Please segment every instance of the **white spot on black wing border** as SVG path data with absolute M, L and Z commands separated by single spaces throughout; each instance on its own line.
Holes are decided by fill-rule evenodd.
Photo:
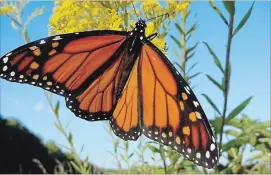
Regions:
M 140 129 L 139 125 L 135 127 L 131 128 L 130 129 L 128 132 L 125 131 L 118 126 L 117 127 L 117 123 L 112 115 L 111 116 L 109 120 L 110 125 L 115 135 L 122 139 L 126 141 L 129 140 L 134 140 L 134 141 L 138 139 L 142 133 Z

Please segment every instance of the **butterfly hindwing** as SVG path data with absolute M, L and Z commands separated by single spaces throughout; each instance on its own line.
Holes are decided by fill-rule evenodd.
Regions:
M 203 167 L 212 168 L 218 160 L 218 153 L 217 148 L 213 134 L 207 119 L 199 103 L 194 94 L 188 85 L 183 79 L 178 72 L 168 60 L 161 51 L 159 51 L 152 43 L 148 42 L 143 46 L 140 58 L 140 66 L 139 70 L 140 78 L 141 110 L 142 117 L 143 133 L 149 138 L 171 147 L 171 148 L 184 155 L 184 157 Z

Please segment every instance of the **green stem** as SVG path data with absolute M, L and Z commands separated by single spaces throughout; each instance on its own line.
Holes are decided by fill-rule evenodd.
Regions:
M 165 159 L 165 155 L 164 146 L 160 144 L 159 145 L 159 149 L 161 150 L 160 155 L 163 162 L 164 173 L 167 174 L 168 174 L 167 169 L 166 160 Z
M 224 92 L 224 101 L 222 117 L 222 121 L 220 135 L 219 152 L 221 155 L 221 150 L 223 138 L 223 134 L 225 122 L 226 115 L 227 109 L 228 100 L 229 86 L 229 75 L 230 57 L 231 46 L 233 35 L 233 29 L 234 17 L 234 13 L 232 13 L 231 15 L 230 13 L 230 18 L 228 34 L 228 39 L 226 55 L 225 71 L 224 76 L 225 91 Z
M 181 61 L 181 65 L 183 69 L 183 77 L 185 80 L 186 74 L 186 57 L 187 53 L 186 55 L 187 50 L 186 35 L 187 34 L 183 33 L 181 35 L 181 43 L 183 44 L 183 48 L 182 57 L 180 61 Z M 186 24 L 186 20 L 185 22 L 184 17 L 185 16 L 181 15 L 182 27 L 184 32 L 185 32 Z

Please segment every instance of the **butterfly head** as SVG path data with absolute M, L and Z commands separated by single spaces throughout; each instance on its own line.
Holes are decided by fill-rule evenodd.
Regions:
M 137 22 L 136 21 L 135 28 L 134 27 L 133 31 L 137 32 L 145 34 L 144 33 L 147 26 L 145 21 L 141 19 Z

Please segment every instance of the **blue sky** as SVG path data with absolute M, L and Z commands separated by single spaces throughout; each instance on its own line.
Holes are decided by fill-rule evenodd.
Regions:
M 233 41 L 231 57 L 232 73 L 228 111 L 235 107 L 248 97 L 253 96 L 251 103 L 243 112 L 254 118 L 262 121 L 270 119 L 270 2 L 256 2 L 251 16 L 246 25 L 235 37 Z M 202 96 L 201 93 L 206 93 L 216 102 L 217 106 L 221 107 L 223 102 L 221 92 L 208 80 L 204 74 L 208 74 L 220 81 L 222 75 L 215 65 L 205 46 L 201 43 L 204 41 L 208 42 L 220 59 L 224 66 L 227 35 L 227 29 L 225 25 L 210 7 L 207 2 L 196 2 L 191 5 L 192 14 L 190 19 L 191 23 L 196 21 L 199 25 L 190 43 L 193 44 L 198 41 L 199 43 L 196 54 L 191 63 L 199 61 L 199 65 L 194 70 L 204 73 L 193 80 L 192 84 L 197 86 L 194 90 L 209 119 L 214 117 L 214 111 Z M 42 90 L 33 86 L 18 84 L 0 80 L 1 86 L 1 100 L 0 111 L 3 116 L 16 118 L 29 129 L 40 137 L 45 142 L 53 140 L 60 145 L 67 145 L 63 137 L 59 133 L 54 126 L 54 118 L 50 110 Z M 110 168 L 114 168 L 114 158 L 108 153 L 112 148 L 112 143 L 108 134 L 103 127 L 107 125 L 103 122 L 90 123 L 75 117 L 65 106 L 64 99 L 54 95 L 54 100 L 61 100 L 61 106 L 60 113 L 63 124 L 70 123 L 68 128 L 72 131 L 77 150 L 84 146 L 82 157 L 89 155 L 91 161 L 100 166 Z M 32 21 L 28 27 L 30 40 L 32 41 L 48 36 L 48 21 L 52 14 L 52 10 L 54 6 L 54 2 L 32 2 L 26 8 L 24 14 L 24 20 L 37 7 L 46 6 L 45 13 Z M 19 46 L 25 44 L 21 35 L 10 26 L 10 20 L 4 16 L 0 16 L 0 36 L 1 40 L 0 51 L 1 56 Z M 252 2 L 237 2 L 236 26 L 250 6 Z M 168 40 L 169 51 L 168 55 L 170 59 L 174 59 L 174 55 L 171 53 L 174 43 Z M 222 4 L 218 2 L 217 4 L 224 14 L 228 14 Z M 178 35 L 173 26 L 170 30 L 170 35 Z M 134 149 L 138 143 L 136 142 L 130 142 Z M 145 158 L 148 159 L 148 153 Z

